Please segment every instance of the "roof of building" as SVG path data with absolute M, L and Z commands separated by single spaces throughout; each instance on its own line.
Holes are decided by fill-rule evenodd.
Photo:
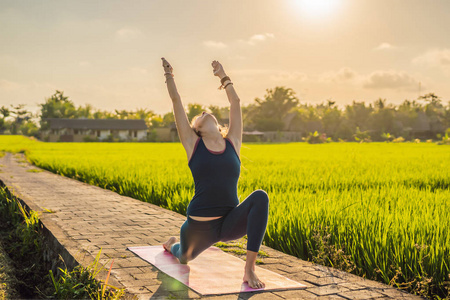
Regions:
M 64 128 L 81 129 L 90 129 L 99 130 L 103 129 L 124 130 L 147 130 L 148 128 L 144 119 L 133 120 L 111 119 L 79 119 L 57 118 L 45 118 L 44 120 L 48 121 L 51 129 L 60 129 Z
M 243 131 L 243 135 L 264 135 L 264 132 L 259 131 L 255 130 L 253 131 Z

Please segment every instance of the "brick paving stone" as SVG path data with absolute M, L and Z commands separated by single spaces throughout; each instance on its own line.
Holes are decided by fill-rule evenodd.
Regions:
M 337 284 L 346 282 L 346 281 L 340 278 L 336 277 L 315 277 L 317 278 L 305 279 L 305 280 L 316 285 L 323 286 L 333 284 Z
M 147 288 L 143 287 L 127 287 L 128 292 L 132 293 L 133 294 L 147 294 L 151 295 L 149 290 Z
M 123 279 L 118 281 L 123 285 L 127 287 L 127 290 L 130 287 L 141 288 L 139 287 L 144 287 L 143 284 L 144 283 L 140 280 L 135 280 L 133 277 L 131 280 L 127 280 Z
M 104 249 L 114 249 L 118 248 L 118 246 L 114 244 L 108 244 L 100 246 Z
M 143 273 L 139 274 L 136 274 L 133 276 L 139 280 L 144 280 L 144 281 L 149 279 L 153 279 L 157 278 L 157 274 L 155 273 Z
M 43 224 L 74 259 L 85 266 L 92 263 L 101 247 L 102 251 L 99 262 L 107 268 L 114 260 L 110 281 L 120 288 L 126 288 L 126 299 L 167 299 L 171 297 L 178 299 L 213 299 L 217 300 L 236 299 L 362 299 L 378 298 L 383 299 L 423 299 L 378 282 L 369 280 L 331 268 L 318 265 L 284 253 L 261 244 L 261 250 L 267 253 L 269 257 L 258 256 L 258 260 L 264 262 L 260 266 L 307 285 L 305 290 L 263 291 L 203 297 L 194 291 L 140 258 L 126 248 L 130 246 L 160 245 L 171 236 L 179 237 L 180 226 L 186 221 L 186 216 L 162 208 L 156 205 L 127 197 L 108 190 L 44 170 L 37 173 L 26 172 L 27 167 L 33 167 L 27 163 L 22 163 L 23 167 L 16 161 L 24 155 L 20 153 L 17 158 L 9 152 L 0 159 L 0 180 L 32 209 L 38 211 L 50 208 L 54 213 L 39 213 Z M 246 246 L 247 240 L 242 238 L 235 241 L 228 241 L 227 244 Z M 107 272 L 101 271 L 97 278 L 105 281 Z M 244 260 L 246 256 L 228 252 L 230 254 Z
M 202 298 L 202 296 L 195 292 L 189 289 L 182 291 L 171 291 L 167 294 L 169 294 L 169 297 L 168 298 L 172 296 L 173 298 L 171 299 L 198 299 Z
M 143 260 L 141 258 L 140 261 L 131 261 L 130 258 L 123 259 L 119 258 L 116 258 L 114 263 L 123 268 L 137 267 L 149 265 L 147 264 L 149 263 Z
M 238 300 L 249 299 L 267 300 L 271 299 L 278 300 L 282 300 L 283 298 L 275 294 L 271 293 L 262 292 L 258 291 L 259 292 L 255 292 L 243 293 L 239 294 L 237 298 Z M 211 299 L 216 299 L 213 297 L 211 297 Z
M 367 290 L 361 290 L 342 292 L 341 292 L 337 294 L 341 296 L 350 299 L 361 299 L 359 300 L 366 299 L 380 298 L 384 296 L 380 293 L 365 289 Z
M 142 267 L 138 267 L 138 269 L 139 269 L 141 273 L 146 273 L 159 271 L 159 269 L 158 269 L 154 266 L 150 264 L 147 265 Z
M 114 270 L 114 267 L 112 272 L 113 274 L 113 271 L 118 272 L 119 270 L 125 272 L 124 274 L 127 274 L 131 276 L 133 273 L 133 275 L 143 273 L 145 272 L 139 267 L 130 267 L 125 270 L 121 269 L 118 269 Z
M 324 277 L 335 276 L 331 273 L 329 273 L 321 271 L 314 270 L 308 271 L 310 270 L 304 270 L 309 274 L 310 274 L 314 276 L 320 277 Z
M 345 283 L 340 283 L 340 287 L 341 286 L 348 288 L 350 290 L 358 290 L 368 288 L 365 286 L 361 285 L 354 282 L 343 282 Z
M 301 272 L 305 272 L 314 271 L 314 268 L 310 267 L 306 267 L 301 265 L 299 266 L 288 266 L 283 263 L 284 264 L 280 264 L 279 269 L 284 271 L 288 273 L 295 273 L 301 271 Z
M 395 289 L 386 289 L 380 290 L 382 289 L 376 291 L 379 292 L 379 293 L 392 298 L 395 299 L 415 299 L 415 296 L 408 293 L 404 291 L 400 291 Z
M 293 291 L 273 292 L 273 293 L 285 299 L 294 300 L 299 300 L 316 299 L 325 300 L 338 299 L 342 300 L 347 299 L 337 295 L 329 295 L 319 296 L 313 293 L 309 292 L 309 290 L 291 290 Z
M 330 284 L 332 285 L 327 285 L 323 286 L 315 287 L 308 289 L 308 292 L 310 292 L 319 296 L 337 294 L 341 292 L 349 291 L 349 289 L 343 286 L 341 286 L 337 284 Z
M 287 277 L 298 282 L 302 282 L 304 284 L 308 286 L 314 287 L 318 285 L 317 284 L 313 284 L 314 280 L 318 278 L 304 272 L 292 273 L 293 274 L 286 273 L 282 271 L 272 270 L 268 268 L 266 268 L 272 271 L 276 272 L 279 274 Z

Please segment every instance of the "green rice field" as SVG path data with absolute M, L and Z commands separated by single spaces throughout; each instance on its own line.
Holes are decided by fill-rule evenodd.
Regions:
M 263 189 L 268 193 L 270 201 L 269 220 L 263 244 L 300 258 L 336 267 L 364 277 L 376 280 L 425 295 L 448 293 L 450 266 L 450 146 L 431 143 L 345 143 L 311 144 L 303 143 L 269 144 L 244 143 L 241 149 L 241 175 L 238 185 L 238 194 L 241 202 L 255 189 Z M 29 161 L 41 168 L 167 208 L 185 215 L 187 206 L 194 193 L 194 183 L 188 166 L 186 153 L 180 143 L 50 143 L 34 141 L 22 136 L 0 136 L 0 150 L 13 152 L 24 151 Z

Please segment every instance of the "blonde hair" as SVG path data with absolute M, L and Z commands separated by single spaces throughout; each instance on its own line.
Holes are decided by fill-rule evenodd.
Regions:
M 221 134 L 223 138 L 227 138 L 226 137 L 228 133 L 229 128 L 225 125 L 225 126 L 218 124 L 218 129 Z M 197 135 L 197 136 L 201 137 L 200 133 L 194 128 L 194 126 L 196 119 L 202 116 L 202 113 L 200 113 L 192 118 L 190 126 L 192 126 L 191 127 Z

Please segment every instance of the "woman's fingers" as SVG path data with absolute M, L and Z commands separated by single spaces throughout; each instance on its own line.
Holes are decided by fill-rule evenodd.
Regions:
M 172 72 L 173 69 L 168 61 L 163 57 L 160 59 L 162 59 L 162 63 L 164 68 L 166 72 Z
M 221 66 L 219 65 L 221 64 L 216 61 L 213 61 L 212 65 L 215 72 L 219 70 Z

